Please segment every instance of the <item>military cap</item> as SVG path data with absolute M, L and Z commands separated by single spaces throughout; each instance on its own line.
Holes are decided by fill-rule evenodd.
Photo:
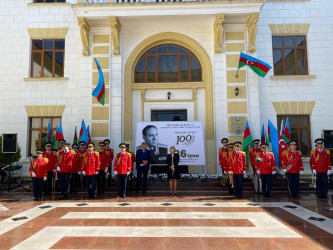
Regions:
M 66 146 L 70 146 L 71 144 L 68 142 L 64 142 L 65 147 Z
M 72 146 L 72 148 L 79 148 L 79 145 L 77 143 L 73 143 Z
M 119 148 L 124 147 L 126 147 L 126 143 L 120 143 L 119 146 Z
M 222 138 L 221 143 L 227 142 L 227 144 L 229 140 L 226 138 Z
M 109 139 L 105 139 L 104 142 L 105 144 L 106 142 L 110 143 L 110 140 Z
M 259 139 L 255 139 L 251 142 L 254 143 L 259 143 L 261 141 Z
M 105 146 L 105 142 L 99 142 L 99 146 Z
M 66 140 L 64 139 L 60 139 L 59 142 L 62 143 L 66 142 Z
M 314 142 L 317 144 L 323 144 L 324 143 L 324 139 L 322 138 L 317 138 Z
M 129 148 L 130 146 L 130 144 L 126 144 L 126 147 Z
M 43 154 L 44 152 L 44 150 L 42 149 L 38 149 L 40 148 L 36 149 L 36 154 Z
M 86 142 L 84 141 L 80 141 L 79 144 L 82 145 L 86 145 Z
M 297 144 L 296 140 L 291 140 L 289 143 L 289 145 L 297 145 Z
M 234 146 L 241 146 L 243 144 L 239 141 L 236 141 L 234 144 Z
M 268 147 L 268 144 L 266 143 L 261 143 L 260 147 Z
M 95 144 L 91 142 L 89 143 L 88 143 L 87 147 L 95 147 Z
M 234 143 L 229 143 L 228 142 L 227 147 L 234 147 Z
M 45 146 L 51 146 L 52 148 L 53 144 L 52 142 L 47 142 L 46 141 Z

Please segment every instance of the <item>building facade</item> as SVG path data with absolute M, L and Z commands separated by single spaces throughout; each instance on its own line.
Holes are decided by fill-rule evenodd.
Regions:
M 222 137 L 227 137 L 232 141 L 242 139 L 244 126 L 248 119 L 253 137 L 259 138 L 262 124 L 266 126 L 268 118 L 279 128 L 282 120 L 289 118 L 293 138 L 298 140 L 308 170 L 308 156 L 314 145 L 312 140 L 322 136 L 323 130 L 332 130 L 333 118 L 331 99 L 333 88 L 330 82 L 330 66 L 333 43 L 333 2 L 329 0 L 297 0 L 293 1 L 259 0 L 175 1 L 60 0 L 3 0 L 0 4 L 0 51 L 2 59 L 0 63 L 0 133 L 17 133 L 23 161 L 45 142 L 48 120 L 54 131 L 61 118 L 65 139 L 72 141 L 75 126 L 80 127 L 82 118 L 90 128 L 93 141 L 97 142 L 105 138 L 111 138 L 111 146 L 117 150 L 121 141 L 135 145 L 136 122 L 154 120 L 152 113 L 168 111 L 185 114 L 188 121 L 202 121 L 204 125 L 206 157 L 206 167 L 190 166 L 189 173 L 220 173 L 217 152 Z M 241 68 L 236 76 L 240 50 L 273 66 L 265 78 L 260 78 L 248 68 Z M 106 88 L 105 106 L 100 105 L 91 94 L 98 81 L 98 72 L 93 58 L 98 60 L 104 72 Z

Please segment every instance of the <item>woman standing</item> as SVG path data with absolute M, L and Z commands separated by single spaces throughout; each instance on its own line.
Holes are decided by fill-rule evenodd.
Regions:
M 170 195 L 177 195 L 176 191 L 177 185 L 177 180 L 180 179 L 180 172 L 178 164 L 179 164 L 180 158 L 178 153 L 175 153 L 175 147 L 173 146 L 171 146 L 169 150 L 170 150 L 170 154 L 167 155 L 167 169 L 168 177 L 170 185 Z

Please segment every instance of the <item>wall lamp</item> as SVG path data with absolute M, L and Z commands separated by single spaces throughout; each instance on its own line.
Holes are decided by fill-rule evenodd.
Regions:
M 239 88 L 237 86 L 235 89 L 235 96 L 238 96 L 239 92 Z
M 168 101 L 169 99 L 170 101 L 171 94 L 170 90 L 167 94 Z

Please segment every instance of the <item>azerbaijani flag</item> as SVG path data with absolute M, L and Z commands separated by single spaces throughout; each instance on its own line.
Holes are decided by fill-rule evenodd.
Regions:
M 57 140 L 59 141 L 60 139 L 64 139 L 64 136 L 62 126 L 62 122 L 60 119 L 60 124 L 58 130 L 57 136 L 58 136 Z
M 48 120 L 48 129 L 46 142 L 51 142 L 52 141 L 51 132 L 50 120 Z
M 282 135 L 281 135 L 285 142 L 288 143 L 290 142 L 291 138 L 290 130 L 289 119 L 287 118 L 286 124 L 283 132 Z
M 261 143 L 265 143 L 266 141 L 265 137 L 265 133 L 264 124 L 262 125 L 261 136 Z
M 268 125 L 268 130 L 267 141 L 266 139 L 267 143 L 271 143 L 272 142 L 270 128 Z
M 238 68 L 239 69 L 246 65 L 250 67 L 255 73 L 262 77 L 265 77 L 267 73 L 272 67 L 268 64 L 260 60 L 243 53 L 241 50 L 240 56 Z
M 99 79 L 98 83 L 96 87 L 92 93 L 93 96 L 97 98 L 98 102 L 99 102 L 103 105 L 104 105 L 105 97 L 105 89 L 104 78 L 102 70 L 100 65 L 96 58 L 94 58 L 96 65 L 98 69 L 99 75 Z
M 88 142 L 86 143 L 90 143 L 91 141 L 91 137 L 89 129 L 89 124 L 87 128 Z
M 55 139 L 55 143 L 54 148 L 58 150 L 60 147 L 59 137 L 58 139 L 59 135 L 58 127 L 56 124 Z
M 250 130 L 248 121 L 247 120 L 244 132 L 243 141 L 243 146 L 242 150 L 245 151 L 246 154 L 247 170 L 248 171 L 250 165 L 249 162 L 249 155 L 248 146 L 251 146 L 252 144 L 252 137 L 251 132 Z
M 78 143 L 77 132 L 77 128 L 75 125 L 75 130 L 74 134 L 73 143 Z

